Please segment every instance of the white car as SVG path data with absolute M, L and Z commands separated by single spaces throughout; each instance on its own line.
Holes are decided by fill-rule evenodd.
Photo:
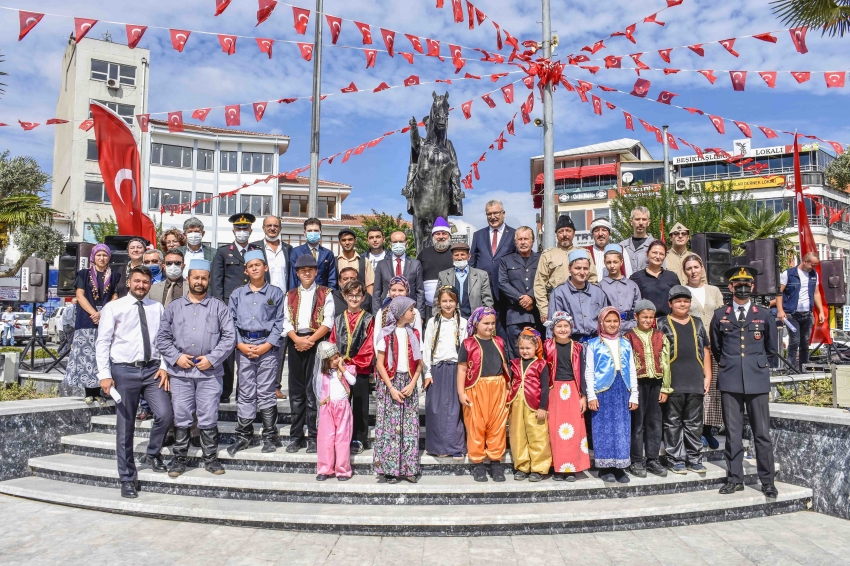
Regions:
M 64 306 L 62 306 L 55 308 L 52 315 L 47 322 L 47 327 L 46 338 L 56 342 L 59 342 L 62 338 L 62 334 L 63 332 L 61 319 L 64 310 L 68 307 Z
M 32 321 L 33 317 L 32 313 L 22 311 L 13 313 L 17 319 L 15 321 L 14 336 L 16 340 L 23 339 L 25 340 L 31 337 L 32 333 Z

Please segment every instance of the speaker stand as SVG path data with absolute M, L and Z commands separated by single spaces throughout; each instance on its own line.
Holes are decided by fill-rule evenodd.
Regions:
M 57 358 L 48 348 L 42 337 L 36 336 L 36 303 L 31 303 L 33 314 L 31 328 L 32 333 L 21 353 L 21 361 L 20 366 L 31 371 L 35 371 L 35 352 L 37 346 L 41 346 L 44 351 L 56 362 Z M 29 367 L 27 367 L 26 356 L 28 351 L 30 355 L 30 360 Z

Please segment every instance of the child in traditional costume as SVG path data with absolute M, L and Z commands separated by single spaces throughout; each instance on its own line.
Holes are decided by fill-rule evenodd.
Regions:
M 374 451 L 374 465 L 376 473 L 388 483 L 397 483 L 400 476 L 413 483 L 417 482 L 420 469 L 419 452 L 420 427 L 419 422 L 419 402 L 417 384 L 422 368 L 419 333 L 412 326 L 415 316 L 415 302 L 407 296 L 397 296 L 386 307 L 387 315 L 377 347 L 377 369 L 382 382 L 378 388 Z
M 355 383 L 355 366 L 346 365 L 336 346 L 328 342 L 320 342 L 317 346 L 316 364 L 317 368 L 314 381 L 316 398 L 319 406 L 319 415 L 317 439 L 317 481 L 323 481 L 335 475 L 339 481 L 348 480 L 352 474 L 350 459 L 350 446 L 352 434 L 352 412 L 349 398 L 351 391 L 350 387 Z
M 467 435 L 467 448 L 469 460 L 474 464 L 473 477 L 476 482 L 487 482 L 487 469 L 483 460 L 488 457 L 490 474 L 495 482 L 505 482 L 504 471 L 501 462 L 506 446 L 506 428 L 508 413 L 506 401 L 510 379 L 505 357 L 505 347 L 503 341 L 495 335 L 497 313 L 493 308 L 481 306 L 473 311 L 467 327 L 467 333 L 471 335 L 463 341 L 458 356 L 457 390 L 463 412 Z
M 630 465 L 630 447 L 631 439 L 630 412 L 638 408 L 637 376 L 631 346 L 628 340 L 619 336 L 620 315 L 614 307 L 605 307 L 600 311 L 598 321 L 598 336 L 586 344 L 586 357 L 585 376 L 587 383 L 587 395 L 591 418 L 595 465 L 599 470 L 599 478 L 607 482 L 629 483 L 629 478 L 624 469 Z
M 638 385 L 638 393 L 641 401 L 637 409 L 631 413 L 631 463 L 628 472 L 637 477 L 646 477 L 648 472 L 663 477 L 667 476 L 667 469 L 659 462 L 662 434 L 662 405 L 673 390 L 671 386 L 670 357 L 670 343 L 661 331 L 654 328 L 656 306 L 650 301 L 642 299 L 637 302 L 634 310 L 638 325 L 624 334 L 632 347 Z
M 507 401 L 510 407 L 510 419 L 509 430 L 511 454 L 514 467 L 514 479 L 519 481 L 527 479 L 532 482 L 540 482 L 552 466 L 552 455 L 549 442 L 549 433 L 546 421 L 551 382 L 549 369 L 543 357 L 543 345 L 539 333 L 532 328 L 525 328 L 519 336 L 517 346 L 520 358 L 511 360 L 511 388 Z
M 549 396 L 549 436 L 553 459 L 555 481 L 576 482 L 576 473 L 590 468 L 589 452 L 585 414 L 587 407 L 587 398 L 584 375 L 585 367 L 585 351 L 583 345 L 571 340 L 572 318 L 567 312 L 557 311 L 547 323 L 551 337 L 544 343 L 544 349 L 555 391 Z
M 423 388 L 426 392 L 426 431 L 425 452 L 440 457 L 451 456 L 461 461 L 466 453 L 466 439 L 460 403 L 457 392 L 457 368 L 458 352 L 461 343 L 467 336 L 466 330 L 467 320 L 461 317 L 457 308 L 457 295 L 451 286 L 445 286 L 438 289 L 435 316 L 428 322 L 422 346 L 423 372 L 424 377 Z
M 410 297 L 410 286 L 408 280 L 402 276 L 396 276 L 391 279 L 388 294 L 380 308 L 375 315 L 374 320 L 374 345 L 376 349 L 380 340 L 382 328 L 386 325 L 386 320 L 388 313 L 387 307 L 394 298 L 401 296 Z M 422 336 L 423 329 L 422 318 L 418 309 L 414 308 L 414 320 L 411 326 Z

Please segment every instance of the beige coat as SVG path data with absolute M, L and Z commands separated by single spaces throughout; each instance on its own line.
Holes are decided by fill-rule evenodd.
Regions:
M 701 319 L 706 328 L 709 328 L 713 317 L 714 311 L 724 305 L 724 301 L 720 289 L 712 285 L 705 285 L 706 292 L 705 297 L 705 305 L 701 304 L 696 298 L 692 298 L 691 305 L 689 312 L 690 315 Z

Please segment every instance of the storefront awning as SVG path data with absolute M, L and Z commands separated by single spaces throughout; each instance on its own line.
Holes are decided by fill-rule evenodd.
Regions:
M 559 168 L 554 171 L 555 180 L 572 179 L 577 179 L 602 175 L 617 175 L 617 166 L 615 162 L 610 164 L 592 165 L 569 168 Z M 535 185 L 543 185 L 543 174 L 541 173 L 535 178 Z

